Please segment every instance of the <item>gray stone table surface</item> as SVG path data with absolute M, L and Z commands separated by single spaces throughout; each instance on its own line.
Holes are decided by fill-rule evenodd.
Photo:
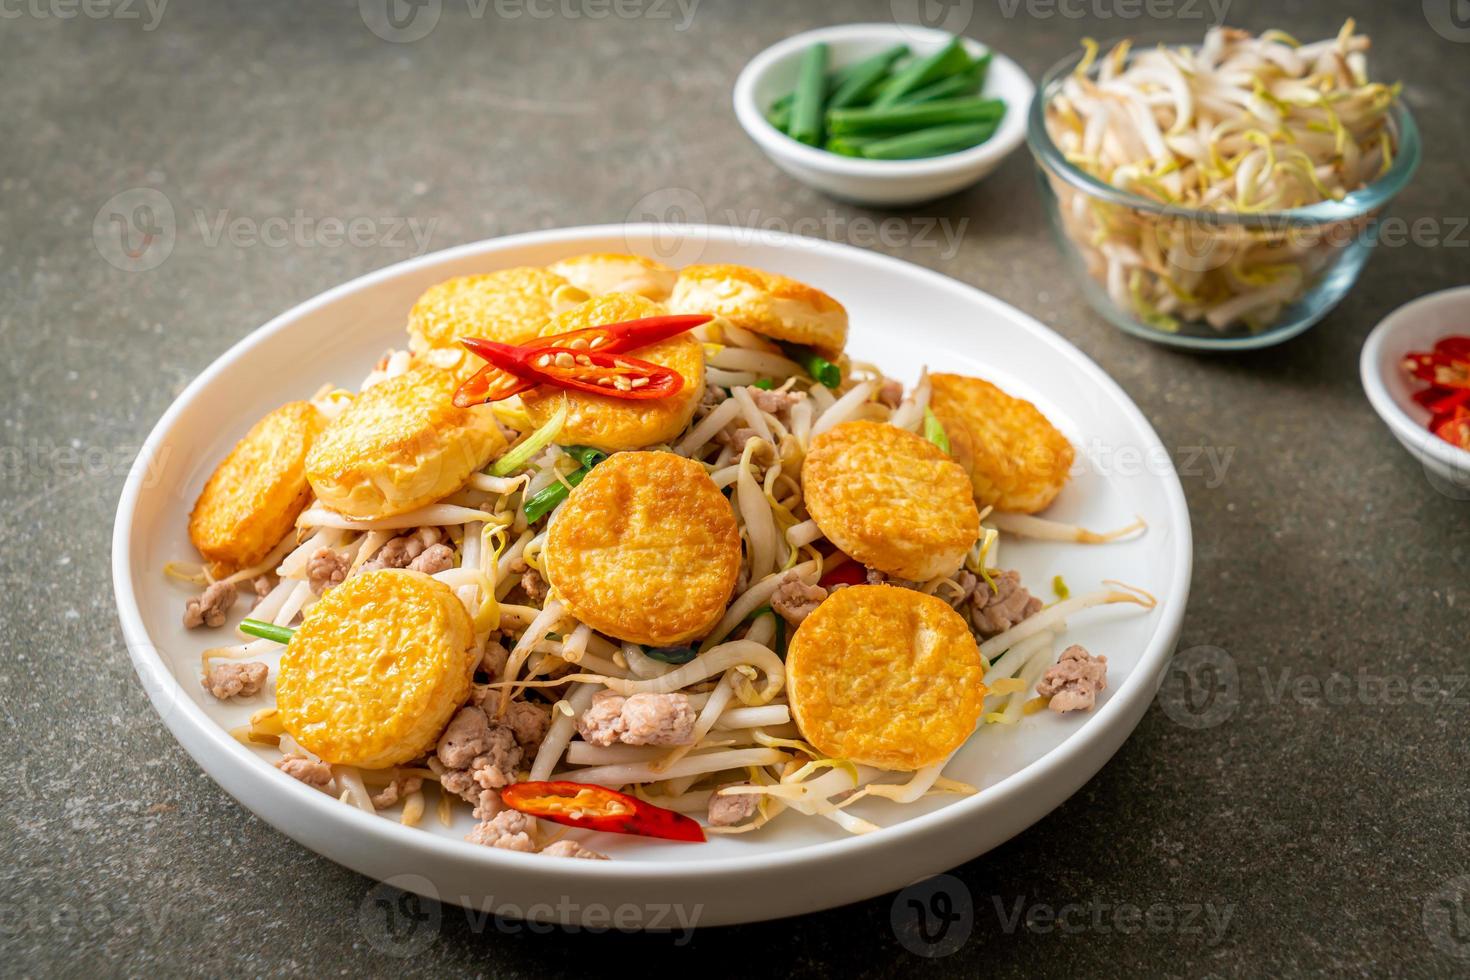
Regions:
M 415 43 L 386 43 L 365 26 L 381 2 L 6 0 L 0 7 L 0 358 L 4 507 L 0 511 L 0 697 L 9 767 L 0 795 L 0 960 L 9 974 L 471 973 L 513 976 L 592 974 L 616 963 L 711 974 L 894 975 L 1284 974 L 1310 970 L 1443 976 L 1470 969 L 1470 783 L 1467 767 L 1470 504 L 1435 490 L 1371 412 L 1357 381 L 1357 353 L 1370 327 L 1404 301 L 1470 279 L 1469 33 L 1445 18 L 1448 4 L 1225 0 L 1230 24 L 1321 38 L 1351 14 L 1373 38 L 1376 75 L 1398 79 L 1424 130 L 1424 165 L 1395 212 L 1416 225 L 1415 239 L 1379 249 L 1353 293 L 1315 330 L 1274 350 L 1214 358 L 1177 353 L 1124 337 L 1093 314 L 1057 261 L 1024 151 L 978 188 L 903 212 L 875 212 L 831 201 L 776 172 L 733 121 L 728 93 L 743 62 L 779 38 L 820 24 L 887 19 L 917 4 L 628 0 L 428 0 L 435 28 Z M 409 959 L 384 955 L 359 916 L 374 884 L 301 848 L 247 812 L 203 774 L 159 724 L 131 670 L 117 625 L 108 566 L 111 520 L 128 461 L 173 396 L 229 345 L 277 313 L 333 285 L 424 251 L 522 230 L 624 220 L 648 193 L 687 188 L 715 223 L 793 227 L 886 251 L 983 288 L 1050 324 L 1097 360 L 1139 403 L 1181 465 L 1195 532 L 1194 584 L 1180 650 L 1223 649 L 1236 679 L 1201 674 L 1228 702 L 1205 727 L 1155 704 L 1117 756 L 1076 796 L 1013 841 L 953 872 L 973 912 L 973 933 L 957 952 L 924 959 L 899 940 L 890 922 L 893 895 L 784 921 L 671 936 L 532 932 L 442 909 L 439 930 Z M 979 0 L 933 7 L 969 11 L 967 32 L 1011 55 L 1036 77 L 1083 38 L 1143 31 L 1199 35 L 1213 6 L 1203 0 Z M 146 229 L 136 188 L 159 191 L 173 209 L 172 236 L 122 257 L 107 213 L 129 214 Z M 919 239 L 917 217 L 966 224 L 954 247 Z M 894 235 L 869 243 L 872 223 L 897 216 Z M 1389 683 L 1419 680 L 1411 697 Z

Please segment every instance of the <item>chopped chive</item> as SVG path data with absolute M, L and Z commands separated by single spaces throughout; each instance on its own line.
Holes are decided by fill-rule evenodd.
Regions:
M 947 454 L 951 454 L 951 446 L 946 432 L 942 424 L 931 409 L 926 408 L 924 412 L 923 425 L 923 436 L 935 445 L 943 452 Z
M 998 127 L 998 120 L 978 123 L 931 127 L 867 143 L 860 150 L 867 159 L 913 159 L 943 155 L 976 146 L 990 138 Z
M 534 523 L 551 511 L 565 499 L 569 492 L 569 486 L 576 487 L 591 469 L 585 465 L 565 476 L 565 483 L 559 480 L 542 489 L 525 501 L 524 507 L 527 523 Z
M 564 424 L 568 410 L 564 402 L 548 421 L 497 460 L 489 469 L 490 475 L 498 477 L 507 476 L 526 465 L 531 458 L 552 442 Z
M 755 381 L 753 386 L 763 390 L 774 390 L 774 383 L 772 379 L 766 378 L 762 378 Z
M 825 73 L 829 49 L 826 43 L 817 43 L 808 48 L 802 55 L 793 105 L 789 133 L 795 140 L 815 146 L 820 144 L 822 137 L 823 113 L 825 97 Z
M 788 98 L 783 104 L 773 105 L 767 116 L 767 120 L 775 128 L 784 133 L 788 132 L 791 119 L 791 102 Z
M 983 88 L 991 58 L 991 54 L 987 53 L 975 62 L 968 70 L 939 80 L 907 94 L 894 104 L 898 105 L 908 105 L 948 98 L 980 94 Z
M 1070 591 L 1062 576 L 1059 574 L 1054 577 L 1052 584 L 1053 591 L 1059 600 L 1066 600 L 1070 595 Z
M 977 97 L 966 97 L 884 108 L 880 107 L 840 109 L 830 112 L 827 117 L 828 130 L 835 136 L 898 134 L 929 127 L 967 123 L 997 122 L 1005 113 L 1005 104 L 1002 100 Z
M 565 445 L 560 447 L 563 452 L 573 457 L 581 465 L 589 468 L 596 465 L 607 458 L 607 454 L 593 447 L 581 445 Z
M 863 157 L 862 149 L 863 145 L 873 140 L 866 138 L 842 137 L 830 137 L 824 146 L 827 151 L 841 155 L 852 157 Z
M 278 626 L 264 621 L 247 618 L 242 621 L 239 626 L 240 631 L 252 636 L 270 640 L 282 644 L 288 644 L 295 631 L 293 628 Z
M 896 73 L 884 86 L 873 103 L 875 107 L 893 106 L 905 95 L 932 82 L 964 71 L 972 65 L 972 60 L 966 51 L 960 38 L 955 36 L 943 47 L 929 56 L 915 60 Z
M 839 367 L 818 354 L 810 347 L 794 344 L 781 344 L 782 348 L 790 359 L 795 361 L 814 379 L 828 388 L 837 388 L 841 381 L 841 372 Z
M 868 101 L 879 86 L 888 76 L 892 62 L 908 49 L 903 46 L 898 46 L 854 65 L 848 76 L 833 92 L 827 104 L 827 109 L 850 107 Z

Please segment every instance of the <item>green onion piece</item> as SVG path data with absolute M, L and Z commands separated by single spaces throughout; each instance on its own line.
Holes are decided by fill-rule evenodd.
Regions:
M 1059 600 L 1066 600 L 1070 595 L 1070 591 L 1060 573 L 1054 577 L 1052 584 L 1053 590 Z
M 810 347 L 794 344 L 780 344 L 788 358 L 795 361 L 815 380 L 829 388 L 837 388 L 841 381 L 841 372 L 839 367 L 818 354 Z
M 909 50 L 906 45 L 898 44 L 864 60 L 833 69 L 826 77 L 824 93 L 835 93 L 856 73 L 866 71 L 871 64 L 880 63 L 887 66 L 907 54 Z M 768 122 L 784 132 L 788 131 L 791 118 L 791 111 L 795 96 L 795 92 L 789 92 L 771 103 L 767 115 Z
M 774 619 L 776 631 L 774 641 L 774 652 L 784 661 L 786 657 L 786 620 L 781 616 L 773 613 L 772 614 Z
M 893 61 L 908 49 L 901 45 L 855 64 L 851 69 L 847 77 L 833 92 L 828 102 L 828 109 L 854 106 L 868 100 L 888 74 Z
M 823 146 L 827 151 L 841 155 L 858 158 L 863 157 L 862 148 L 866 143 L 874 141 L 870 138 L 838 137 L 830 137 Z
M 561 405 L 548 421 L 533 432 L 524 440 L 494 462 L 489 471 L 492 476 L 505 477 L 525 466 L 530 459 L 551 443 L 561 430 L 568 413 L 568 402 L 563 398 Z
M 788 96 L 783 104 L 773 105 L 767 116 L 768 122 L 775 128 L 784 133 L 788 133 L 791 119 L 791 101 Z
M 647 647 L 643 648 L 646 656 L 657 661 L 673 665 L 680 665 L 688 663 L 696 657 L 698 652 L 695 647 L 659 647 L 653 648 Z
M 965 97 L 884 108 L 872 107 L 833 110 L 827 117 L 827 125 L 831 135 L 838 136 L 897 134 L 930 127 L 970 123 L 997 122 L 1004 116 L 1005 106 L 1002 100 L 977 97 Z
M 947 454 L 951 454 L 951 446 L 946 432 L 942 424 L 930 408 L 926 408 L 924 412 L 923 425 L 923 436 Z
M 959 37 L 952 37 L 945 46 L 929 56 L 915 60 L 896 73 L 884 86 L 873 103 L 875 107 L 891 106 L 908 93 L 940 79 L 963 72 L 971 67 L 973 62 Z
M 239 626 L 240 631 L 252 636 L 270 640 L 282 644 L 288 643 L 295 632 L 294 628 L 278 626 L 264 621 L 247 618 L 242 621 Z
M 571 456 L 584 467 L 591 468 L 607 458 L 607 454 L 600 450 L 593 447 L 582 445 L 567 445 L 561 447 L 562 451 Z
M 862 147 L 863 157 L 870 159 L 912 159 L 937 156 L 960 151 L 981 144 L 990 138 L 999 126 L 997 121 L 982 123 L 932 127 L 871 142 Z
M 818 43 L 808 48 L 802 55 L 793 105 L 789 134 L 800 142 L 815 146 L 821 143 L 825 92 L 825 73 L 829 51 L 827 43 Z
M 774 390 L 774 382 L 768 378 L 763 378 L 755 381 L 753 386 L 763 390 Z
M 527 522 L 534 523 L 551 511 L 566 498 L 569 492 L 568 484 L 575 488 L 591 469 L 584 466 L 566 475 L 564 483 L 559 480 L 542 489 L 525 501 L 524 506 Z
M 992 55 L 988 53 L 979 59 L 966 71 L 939 80 L 909 93 L 899 100 L 895 105 L 907 105 L 948 98 L 979 94 L 982 90 Z

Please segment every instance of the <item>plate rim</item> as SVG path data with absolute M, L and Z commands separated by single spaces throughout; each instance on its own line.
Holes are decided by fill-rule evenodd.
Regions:
M 956 831 L 979 812 L 1000 806 L 1034 786 L 1056 782 L 1120 726 L 1127 725 L 1113 749 L 1078 784 L 1078 788 L 1105 765 L 1137 727 L 1147 704 L 1128 725 L 1127 714 L 1152 698 L 1180 635 L 1192 577 L 1192 528 L 1185 496 L 1172 459 L 1146 416 L 1120 385 L 1079 348 L 1029 314 L 969 284 L 904 259 L 842 243 L 778 232 L 764 232 L 758 244 L 779 249 L 799 248 L 832 254 L 841 262 L 898 267 L 939 289 L 960 291 L 977 307 L 1017 320 L 1079 368 L 1115 401 L 1168 466 L 1152 473 L 1161 483 L 1173 538 L 1173 557 L 1181 573 L 1160 595 L 1159 622 L 1132 672 L 1102 707 L 1046 754 L 974 795 L 870 833 L 773 851 L 715 858 L 550 862 L 538 855 L 484 847 L 427 833 L 345 805 L 271 768 L 204 713 L 159 655 L 143 621 L 131 575 L 132 525 L 148 476 L 148 462 L 204 389 L 246 352 L 292 327 L 294 322 L 340 299 L 416 269 L 480 255 L 497 256 L 524 247 L 621 237 L 627 240 L 681 232 L 745 247 L 741 229 L 716 225 L 649 222 L 572 226 L 482 239 L 393 263 L 341 283 L 298 303 L 246 334 L 213 360 L 175 398 L 151 430 L 131 468 L 119 498 L 112 536 L 112 573 L 115 599 L 129 658 L 163 724 L 211 779 L 277 830 L 300 840 L 219 778 L 195 749 L 195 738 L 221 756 L 214 764 L 234 766 L 255 792 L 284 795 L 288 803 L 366 837 L 357 843 L 422 850 L 491 872 L 500 869 L 565 880 L 569 878 L 685 880 L 712 875 L 752 875 L 874 855 L 950 825 Z M 1030 827 L 1076 792 L 1074 788 L 1019 829 Z M 970 860 L 999 842 L 970 853 Z

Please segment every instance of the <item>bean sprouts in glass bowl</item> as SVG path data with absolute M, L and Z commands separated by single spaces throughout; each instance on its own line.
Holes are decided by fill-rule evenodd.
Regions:
M 1348 23 L 1335 38 L 1304 45 L 1278 31 L 1255 36 L 1228 28 L 1212 28 L 1199 45 L 1118 43 L 1105 53 L 1091 43 L 1047 72 L 1030 112 L 1028 134 L 1053 232 L 1094 308 L 1128 333 L 1177 346 L 1222 349 L 1264 347 L 1297 335 L 1322 318 L 1352 288 L 1376 241 L 1377 224 L 1390 200 L 1405 186 L 1419 163 L 1419 133 L 1395 86 L 1370 80 L 1366 58 L 1369 41 Z

